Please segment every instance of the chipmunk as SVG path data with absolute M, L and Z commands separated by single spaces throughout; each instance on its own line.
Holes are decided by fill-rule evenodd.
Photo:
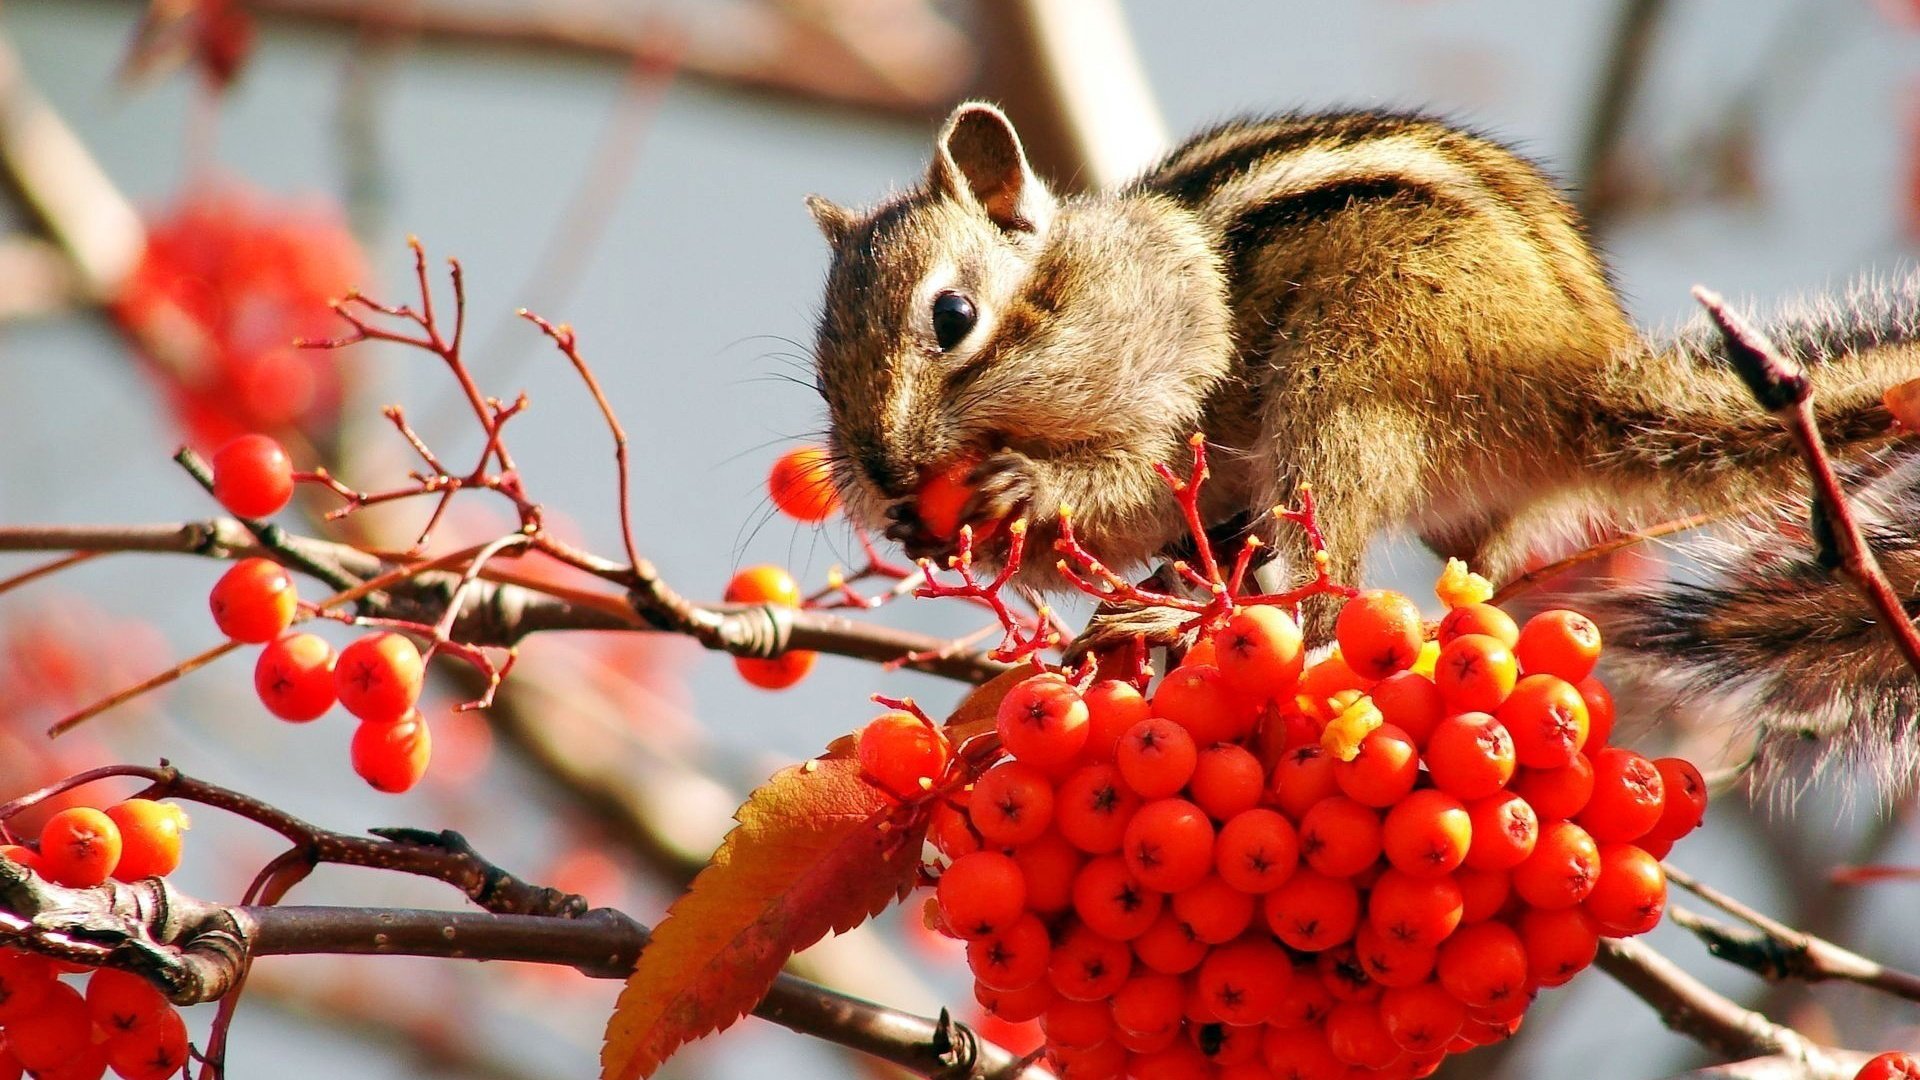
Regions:
M 914 499 L 926 476 L 977 458 L 962 520 L 978 526 L 1024 515 L 1030 551 L 1049 552 L 1065 504 L 1082 543 L 1116 570 L 1143 566 L 1187 541 L 1179 510 L 1153 466 L 1185 469 L 1191 434 L 1202 431 L 1215 456 L 1202 507 L 1209 530 L 1253 529 L 1298 571 L 1307 552 L 1301 535 L 1266 512 L 1311 484 L 1334 578 L 1364 584 L 1363 553 L 1377 530 L 1405 525 L 1441 555 L 1459 557 L 1497 582 L 1518 571 L 1541 527 L 1569 518 L 1600 517 L 1623 524 L 1739 508 L 1804 488 L 1804 468 L 1788 435 L 1754 402 L 1713 341 L 1694 333 L 1671 345 L 1653 345 L 1630 322 L 1577 214 L 1538 167 L 1496 142 L 1428 116 L 1381 112 L 1297 114 L 1230 122 L 1197 135 L 1132 182 L 1111 190 L 1058 198 L 1033 172 L 1014 127 L 995 106 L 969 102 L 945 120 L 924 183 L 861 213 L 813 196 L 808 205 L 833 250 L 816 345 L 817 384 L 828 405 L 834 478 L 853 521 L 882 529 L 915 556 L 943 556 L 952 546 L 920 522 Z M 1920 291 L 1909 287 L 1829 317 L 1818 312 L 1777 326 L 1781 346 L 1815 368 L 1818 411 L 1829 442 L 1851 455 L 1893 445 L 1895 426 L 1880 397 L 1890 385 L 1920 376 Z M 1065 587 L 1050 558 L 1025 560 L 1021 580 L 1046 591 Z M 1309 640 L 1331 638 L 1331 608 L 1306 613 Z M 1673 630 L 1680 593 L 1646 597 Z

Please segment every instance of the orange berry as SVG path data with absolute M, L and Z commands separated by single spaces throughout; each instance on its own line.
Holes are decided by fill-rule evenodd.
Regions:
M 156 1017 L 150 1028 L 113 1036 L 104 1043 L 107 1062 L 116 1074 L 126 1080 L 166 1080 L 181 1073 L 189 1060 L 189 1038 L 185 1024 L 178 1011 L 169 1007 Z
M 1088 739 L 1081 752 L 1081 761 L 1110 761 L 1123 734 L 1149 715 L 1149 706 L 1144 696 L 1130 684 L 1119 680 L 1101 680 L 1092 684 L 1083 694 L 1083 700 L 1088 710 Z
M 1465 1005 L 1474 1008 L 1489 1008 L 1515 997 L 1524 996 L 1529 978 L 1528 957 L 1520 934 L 1504 922 L 1486 921 L 1463 926 L 1439 946 L 1435 975 L 1446 992 Z
M 1175 798 L 1165 798 L 1148 802 L 1137 811 L 1125 829 L 1122 852 L 1130 869 L 1147 887 L 1170 893 L 1195 885 L 1211 871 L 1214 860 L 1214 829 L 1205 812 L 1191 802 Z
M 376 790 L 394 795 L 409 790 L 424 776 L 431 757 L 431 732 L 423 717 L 415 710 L 398 723 L 361 722 L 356 729 L 350 744 L 350 760 L 355 773 Z
M 14 949 L 0 948 L 0 1025 L 13 1025 L 37 1010 L 46 1002 L 58 983 L 52 963 L 45 956 Z
M 1002 700 L 996 716 L 996 728 L 1003 747 L 1016 758 L 1048 772 L 1065 767 L 1080 753 L 1088 738 L 1088 710 L 1075 688 L 1057 673 L 1043 673 L 1029 678 L 1016 685 Z
M 216 450 L 211 460 L 214 497 L 230 512 L 242 518 L 263 518 L 273 516 L 290 501 L 294 485 L 291 461 L 277 441 L 263 434 L 246 434 L 234 438 Z
M 1533 907 L 1550 910 L 1570 907 L 1583 901 L 1595 886 L 1601 870 L 1598 848 L 1589 834 L 1573 822 L 1558 821 L 1543 825 L 1533 853 L 1512 870 L 1512 886 L 1521 899 Z
M 1263 1024 L 1280 1004 L 1291 976 L 1292 962 L 1281 947 L 1262 937 L 1250 937 L 1214 948 L 1202 963 L 1196 976 L 1197 991 L 1211 1012 L 1224 1022 L 1236 1025 Z
M 969 940 L 994 934 L 1010 926 L 1024 914 L 1026 901 L 1024 875 L 1012 857 L 996 852 L 980 851 L 956 859 L 942 872 L 936 887 L 936 896 L 941 914 L 956 933 Z
M 423 683 L 424 664 L 418 649 L 408 638 L 394 632 L 378 632 L 361 637 L 344 648 L 334 666 L 334 690 L 340 702 L 349 712 L 363 720 L 378 723 L 398 722 L 407 716 L 419 698 Z
M 1400 1049 L 1391 1036 L 1377 1006 L 1371 1003 L 1347 1001 L 1335 1004 L 1326 1021 L 1327 1040 L 1335 1056 L 1350 1065 L 1373 1070 L 1386 1069 L 1400 1055 Z
M 43 877 L 46 876 L 38 853 L 22 845 L 12 844 L 0 844 L 0 858 L 4 858 Z
M 1119 855 L 1107 855 L 1093 858 L 1080 868 L 1072 883 L 1072 905 L 1081 922 L 1096 933 L 1115 941 L 1129 941 L 1143 934 L 1159 919 L 1164 903 L 1164 895 L 1144 885 Z
M 1049 831 L 1037 839 L 1014 848 L 1011 855 L 1023 872 L 1027 895 L 1026 906 L 1031 910 L 1045 914 L 1063 911 L 1073 904 L 1073 885 L 1086 859 L 1081 853 L 1056 832 Z
M 1199 753 L 1188 788 L 1191 799 L 1219 823 L 1256 806 L 1261 797 L 1265 776 L 1260 761 L 1248 750 L 1233 744 L 1220 744 L 1203 750 Z
M 1388 1032 L 1398 1047 L 1410 1053 L 1427 1054 L 1442 1050 L 1458 1033 L 1466 1019 L 1466 1007 L 1435 983 L 1425 982 L 1413 986 L 1387 989 L 1380 1000 L 1379 1011 Z
M 1608 747 L 1593 756 L 1594 788 L 1592 796 L 1578 816 L 1578 823 L 1599 842 L 1625 842 L 1639 839 L 1662 818 L 1665 795 L 1661 773 L 1654 763 L 1630 750 Z
M 1131 971 L 1132 953 L 1127 944 L 1102 936 L 1086 925 L 1070 927 L 1052 948 L 1047 975 L 1056 992 L 1069 1001 L 1099 1002 L 1105 1012 L 1105 1003 L 1126 981 Z
M 1187 729 L 1165 717 L 1150 717 L 1136 724 L 1122 736 L 1114 752 L 1113 761 L 1130 788 L 1144 798 L 1158 798 L 1172 795 L 1180 791 L 1192 777 L 1198 758 L 1196 746 Z
M 84 996 L 93 1023 L 110 1037 L 151 1029 L 162 1013 L 171 1012 L 172 1007 L 165 996 L 151 983 L 137 975 L 113 969 L 98 969 L 89 976 Z
M 1091 855 L 1119 851 L 1127 826 L 1143 801 L 1124 782 L 1116 766 L 1110 763 L 1082 765 L 1066 777 L 1057 788 L 1055 803 L 1055 827 L 1073 846 Z
M 1389 724 L 1382 724 L 1368 733 L 1359 743 L 1357 755 L 1351 760 L 1335 762 L 1333 770 L 1335 779 L 1342 792 L 1351 798 L 1369 806 L 1384 808 L 1404 798 L 1413 788 L 1419 776 L 1419 756 L 1417 746 L 1403 730 Z
M 976 981 L 974 989 L 975 999 L 989 1014 L 1003 1020 L 1015 1023 L 1023 1023 L 1037 1019 L 1045 1010 L 1058 1000 L 1058 995 L 1044 978 L 1029 986 L 1009 991 L 994 990 Z
M 1427 946 L 1399 944 L 1388 940 L 1369 924 L 1363 922 L 1356 930 L 1353 946 L 1357 958 L 1371 980 L 1383 988 L 1406 987 L 1425 981 L 1432 972 L 1436 958 L 1435 949 Z
M 776 565 L 764 564 L 745 568 L 736 573 L 726 587 L 722 598 L 728 603 L 757 603 L 798 609 L 803 599 L 796 581 L 786 569 Z
M 958 536 L 961 525 L 961 514 L 974 491 L 971 478 L 981 459 L 973 455 L 966 455 L 955 460 L 943 468 L 928 472 L 923 477 L 914 500 L 914 508 L 922 524 L 938 539 L 951 540 Z M 994 524 L 989 524 L 983 529 L 976 529 L 976 540 L 993 529 Z
M 1193 970 L 1209 952 L 1209 947 L 1198 940 L 1188 928 L 1169 910 L 1163 909 L 1160 915 L 1146 931 L 1132 940 L 1132 950 L 1143 966 L 1157 973 L 1176 975 Z
M 1854 1080 L 1920 1080 L 1920 1057 L 1902 1052 L 1889 1052 L 1877 1056 L 1868 1061 L 1855 1075 Z
M 1115 994 L 1112 1001 L 1112 1014 L 1115 1025 L 1122 1031 L 1141 1036 L 1154 1036 L 1177 1031 L 1182 1023 L 1186 991 L 1182 980 L 1174 976 L 1149 972 L 1140 972 L 1133 975 Z
M 1536 674 L 1523 677 L 1494 713 L 1513 737 L 1518 764 L 1531 768 L 1554 768 L 1567 764 L 1582 748 L 1587 738 L 1589 721 L 1584 699 L 1573 685 L 1553 675 Z
M 1456 638 L 1442 646 L 1434 671 L 1434 681 L 1448 710 L 1452 712 L 1492 712 L 1504 701 L 1515 687 L 1518 677 L 1518 665 L 1509 647 L 1497 638 L 1481 634 L 1468 634 Z
M 802 447 L 789 452 L 777 460 L 769 473 L 768 482 L 769 493 L 777 508 L 794 519 L 804 522 L 819 522 L 831 515 L 840 505 L 831 474 L 831 460 L 826 450 L 818 447 Z
M 1053 820 L 1054 788 L 1046 775 L 1032 765 L 1016 760 L 1005 760 L 988 769 L 975 783 L 969 803 L 969 819 L 984 841 L 994 846 L 1011 847 L 1035 840 L 1046 833 Z M 923 730 L 925 725 L 909 715 Z M 944 753 L 939 767 L 945 769 Z
M 1481 712 L 1468 712 L 1449 717 L 1439 723 L 1426 744 L 1425 761 L 1436 787 L 1462 800 L 1475 800 L 1494 794 L 1506 786 L 1516 768 L 1515 750 L 1510 733 L 1491 715 Z
M 1302 868 L 1277 888 L 1266 894 L 1263 903 L 1263 915 L 1270 930 L 1289 947 L 1302 952 L 1320 952 L 1350 940 L 1359 920 L 1360 908 L 1359 894 L 1351 882 L 1345 879 L 1328 877 Z
M 974 977 L 981 985 L 1000 990 L 1016 990 L 1034 984 L 1047 975 L 1051 952 L 1050 938 L 1046 925 L 1034 914 L 1025 914 L 998 932 L 968 940 L 966 948 L 967 961 Z
M 1503 870 L 1480 870 L 1468 865 L 1455 873 L 1455 879 L 1462 892 L 1463 902 L 1462 925 L 1471 924 L 1490 919 L 1502 912 L 1511 896 L 1510 872 Z
M 1450 873 L 1464 863 L 1472 837 L 1472 824 L 1467 808 L 1459 799 L 1442 791 L 1427 789 L 1412 792 L 1388 811 L 1383 829 L 1384 853 L 1394 867 L 1413 876 L 1437 876 Z
M 1265 808 L 1252 808 L 1235 815 L 1221 826 L 1215 845 L 1215 868 L 1221 879 L 1233 887 L 1249 894 L 1264 894 L 1284 883 L 1294 872 L 1299 862 L 1299 842 L 1295 828 L 1281 813 Z
M 1524 798 L 1533 806 L 1542 822 L 1576 817 L 1586 806 L 1594 791 L 1594 770 L 1590 759 L 1583 755 L 1576 755 L 1561 767 L 1550 769 L 1518 769 L 1509 786 L 1512 791 Z
M 255 557 L 238 561 L 219 578 L 209 594 L 209 604 L 216 626 L 233 641 L 261 645 L 274 639 L 290 625 L 298 606 L 298 593 L 290 574 L 278 563 L 270 559 Z
M 1589 734 L 1582 751 L 1590 755 L 1607 745 L 1610 738 L 1615 718 L 1615 705 L 1611 694 L 1597 678 L 1590 676 L 1576 685 L 1588 710 L 1589 720 Z
M 1531 855 L 1538 841 L 1540 821 L 1532 805 L 1519 795 L 1509 791 L 1497 793 L 1467 804 L 1471 830 L 1471 842 L 1464 861 L 1466 866 L 1478 870 L 1510 870 Z
M 1113 1029 L 1110 1010 L 1106 1002 L 1060 998 L 1038 1017 L 1040 1025 L 1045 1034 L 1049 1047 L 1060 1050 L 1087 1049 L 1108 1041 Z
M 1592 620 L 1577 612 L 1563 609 L 1543 611 L 1530 619 L 1522 629 L 1514 648 L 1514 655 L 1525 673 L 1555 675 L 1571 683 L 1578 683 L 1589 676 L 1600 654 L 1602 646 L 1600 632 Z
M 1680 757 L 1658 758 L 1654 763 L 1661 776 L 1664 796 L 1660 818 L 1641 840 L 1645 842 L 1672 842 L 1690 833 L 1703 822 L 1708 802 L 1708 793 L 1705 779 L 1694 765 Z
M 1211 638 L 1218 668 L 1227 685 L 1239 694 L 1255 698 L 1290 698 L 1303 669 L 1305 657 L 1301 629 L 1288 614 L 1275 606 L 1255 605 L 1237 610 Z
M 1404 671 L 1392 675 L 1374 685 L 1368 692 L 1368 696 L 1380 711 L 1384 722 L 1401 728 L 1421 747 L 1426 747 L 1433 731 L 1441 721 L 1445 710 L 1439 689 L 1432 680 L 1416 672 Z
M 118 827 L 122 840 L 122 851 L 112 876 L 131 882 L 153 876 L 165 876 L 178 867 L 181 857 L 182 831 L 190 826 L 187 816 L 178 806 L 145 799 L 129 799 L 106 809 L 105 813 Z
M 790 650 L 772 658 L 734 657 L 733 661 L 737 672 L 744 681 L 758 688 L 777 691 L 791 687 L 806 677 L 816 663 L 818 653 L 808 650 Z
M 1452 875 L 1417 877 L 1396 869 L 1388 869 L 1374 884 L 1368 899 L 1367 921 L 1386 940 L 1403 946 L 1436 947 L 1460 924 L 1464 910 L 1464 897 Z
M 1497 607 L 1486 603 L 1474 603 L 1453 608 L 1441 620 L 1438 627 L 1437 640 L 1443 648 L 1457 638 L 1472 634 L 1486 635 L 1495 638 L 1511 649 L 1518 641 L 1520 633 L 1519 627 L 1509 615 Z
M 39 1006 L 23 1019 L 9 1024 L 6 1032 L 7 1048 L 20 1064 L 36 1074 L 55 1071 L 82 1054 L 92 1041 L 93 1022 L 81 993 L 64 983 L 54 982 Z
M 1633 844 L 1610 843 L 1600 846 L 1600 872 L 1598 880 L 1584 902 L 1585 909 L 1608 935 L 1620 937 L 1642 934 L 1657 926 L 1663 914 L 1666 900 L 1666 881 L 1659 860 Z
M 43 825 L 38 846 L 44 877 L 56 883 L 71 887 L 89 887 L 101 884 L 111 875 L 121 855 L 123 843 L 117 824 L 105 812 L 89 807 L 71 807 L 55 814 Z
M 949 754 L 948 741 L 942 733 L 910 713 L 894 710 L 875 718 L 862 728 L 856 739 L 856 753 L 865 774 L 882 788 L 902 797 L 918 796 L 945 773 Z M 1036 836 L 1046 828 L 1047 819 L 1043 818 L 1027 833 L 1014 840 L 988 839 L 1004 844 L 1018 843 Z M 1045 791 L 1050 811 L 1051 787 L 1040 781 Z
M 1190 732 L 1197 748 L 1238 739 L 1252 731 L 1256 717 L 1255 710 L 1228 687 L 1218 668 L 1206 665 L 1184 665 L 1163 678 L 1151 701 L 1151 714 L 1172 720 Z
M 1366 691 L 1378 680 L 1361 676 L 1351 668 L 1339 653 L 1335 652 L 1305 670 L 1297 688 L 1296 699 L 1301 706 L 1323 722 L 1340 712 L 1331 702 L 1343 692 L 1350 690 Z
M 1269 793 L 1274 802 L 1296 822 L 1302 819 L 1311 807 L 1323 799 L 1340 791 L 1334 772 L 1334 759 L 1316 742 L 1290 748 L 1274 766 L 1269 782 Z
M 1258 898 L 1235 888 L 1216 875 L 1209 875 L 1197 884 L 1172 895 L 1170 905 L 1175 915 L 1200 942 L 1218 946 L 1237 937 L 1252 923 Z
M 1336 619 L 1335 634 L 1343 659 L 1354 672 L 1364 678 L 1378 680 L 1412 666 L 1419 654 L 1424 638 L 1424 624 L 1417 606 L 1405 595 L 1388 590 L 1367 590 L 1346 602 Z
M 320 637 L 306 632 L 284 635 L 268 644 L 261 652 L 256 663 L 254 681 L 257 696 L 270 712 L 281 719 L 296 723 L 309 722 L 324 714 L 336 701 L 333 677 L 336 658 L 332 647 Z
M 1597 955 L 1599 936 L 1598 926 L 1583 907 L 1573 906 L 1554 910 L 1531 908 L 1522 912 L 1516 927 L 1521 937 L 1532 980 L 1545 987 L 1561 986 L 1591 964 Z
M 1383 829 L 1380 814 L 1375 810 L 1346 796 L 1335 796 L 1323 800 L 1309 810 L 1300 823 L 1299 834 L 1300 848 L 1303 860 L 1318 873 L 1337 878 L 1351 877 L 1370 867 L 1382 853 Z

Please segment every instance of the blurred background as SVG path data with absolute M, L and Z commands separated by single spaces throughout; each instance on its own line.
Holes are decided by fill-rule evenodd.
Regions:
M 0 153 L 10 182 L 0 260 L 0 523 L 178 523 L 217 511 L 168 458 L 182 440 L 207 450 L 238 429 L 282 430 L 358 487 L 388 486 L 412 464 L 377 407 L 397 400 L 427 441 L 462 462 L 480 447 L 472 420 L 432 357 L 388 348 L 292 354 L 287 339 L 335 331 L 323 301 L 355 285 L 395 303 L 412 296 L 408 234 L 467 267 L 471 363 L 487 392 L 532 400 L 510 431 L 528 489 L 572 539 L 610 557 L 620 550 L 609 439 L 572 370 L 514 309 L 571 322 L 633 440 L 637 542 L 681 592 L 713 599 L 739 567 L 777 562 L 812 587 L 864 558 L 845 524 L 799 525 L 770 511 L 763 479 L 778 454 L 819 438 L 807 351 L 826 255 L 802 196 L 866 203 L 918 180 L 938 116 L 970 94 L 1006 102 L 1044 168 L 1065 188 L 1126 174 L 1179 134 L 1239 112 L 1355 105 L 1433 109 L 1513 143 L 1567 182 L 1592 219 L 1632 311 L 1651 330 L 1686 317 L 1694 282 L 1766 305 L 1910 267 L 1920 239 L 1920 6 L 1905 0 L 1422 0 L 1135 2 L 847 0 L 388 0 L 11 0 L 0 13 Z M 799 686 L 773 694 L 742 683 L 729 659 L 676 639 L 581 634 L 531 639 L 498 709 L 453 715 L 450 685 L 432 711 L 436 759 L 423 786 L 401 797 L 373 794 L 350 770 L 340 716 L 299 728 L 273 721 L 252 696 L 247 659 L 236 655 L 50 744 L 39 733 L 58 716 L 216 643 L 204 596 L 222 567 L 206 560 L 124 555 L 99 559 L 0 597 L 0 798 L 96 763 L 160 757 L 338 830 L 388 824 L 459 828 L 502 866 L 655 921 L 753 783 L 868 719 L 870 692 L 917 695 L 938 713 L 960 697 L 958 685 L 827 656 Z M 617 986 L 531 966 L 318 957 L 260 964 L 233 1032 L 231 1076 L 589 1077 Z M 1786 808 L 1729 794 L 1676 861 L 1768 911 L 1894 964 L 1920 966 L 1915 883 L 1842 890 L 1826 883 L 1836 863 L 1920 864 L 1910 814 L 1840 780 Z M 1642 1078 L 1672 1075 L 1703 1059 L 1637 1001 L 1596 972 L 1544 997 L 1518 1040 L 1450 1064 L 1446 1076 Z M 809 975 L 895 1006 L 973 1014 L 959 950 L 895 914 L 802 958 Z M 1666 927 L 1649 940 L 1710 983 L 1822 1040 L 1864 1048 L 1920 1044 L 1913 1008 L 1846 987 L 1770 989 Z M 752 1019 L 670 1062 L 671 1077 L 841 1076 L 860 1066 L 833 1049 Z M 199 811 L 179 884 L 197 895 L 233 899 L 276 847 L 260 830 Z M 450 890 L 392 876 L 325 868 L 295 895 L 300 902 L 455 906 Z M 435 541 L 449 550 L 512 527 L 505 505 L 478 493 L 460 500 Z M 1382 583 L 1428 598 L 1434 565 L 1415 545 L 1383 537 Z M 1638 743 L 1724 765 L 1730 735 L 1671 722 Z M 909 602 L 873 617 L 950 636 L 978 626 L 974 611 Z M 403 548 L 423 524 L 422 505 L 354 518 L 352 538 Z M 6 555 L 0 577 L 37 561 Z

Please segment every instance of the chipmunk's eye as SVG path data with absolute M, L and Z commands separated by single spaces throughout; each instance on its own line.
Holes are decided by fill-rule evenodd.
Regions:
M 977 313 L 973 303 L 966 297 L 956 292 L 941 292 L 934 300 L 932 306 L 932 323 L 939 348 L 944 352 L 952 349 L 967 337 L 977 322 Z

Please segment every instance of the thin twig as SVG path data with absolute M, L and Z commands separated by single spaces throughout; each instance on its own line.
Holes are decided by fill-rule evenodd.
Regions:
M 1898 595 L 1863 538 L 1822 439 L 1813 408 L 1813 383 L 1801 366 L 1784 355 L 1769 338 L 1730 309 L 1720 295 L 1697 285 L 1692 292 L 1719 328 L 1727 344 L 1729 359 L 1756 399 L 1787 430 L 1805 458 L 1815 497 L 1814 534 L 1821 546 L 1822 562 L 1838 562 L 1839 568 L 1852 579 L 1878 614 L 1910 667 L 1920 675 L 1920 632 L 1908 618 Z

